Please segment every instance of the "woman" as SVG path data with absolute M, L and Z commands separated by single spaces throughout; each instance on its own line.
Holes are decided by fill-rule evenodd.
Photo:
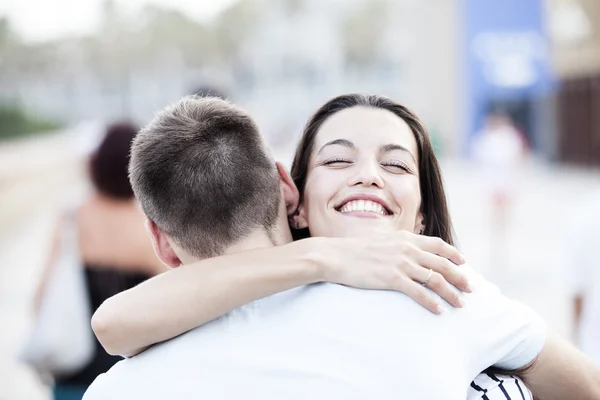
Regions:
M 127 171 L 130 147 L 137 130 L 136 126 L 126 123 L 120 123 L 109 126 L 103 140 L 89 161 L 89 174 L 95 191 L 71 213 L 64 213 L 60 223 L 68 223 L 71 218 L 76 226 L 79 252 L 84 272 L 92 313 L 108 298 L 124 290 L 131 288 L 150 277 L 164 271 L 164 267 L 157 260 L 143 228 L 144 218 L 138 207 L 128 180 Z M 120 360 L 120 357 L 111 356 L 96 341 L 94 358 L 78 371 L 66 376 L 55 376 L 54 399 L 80 399 L 87 388 L 99 374 L 104 373 Z M 52 267 L 61 238 L 57 229 L 53 241 L 53 249 L 36 296 L 36 303 L 43 301 L 43 289 Z
M 324 280 L 369 288 L 400 289 L 415 299 L 429 294 L 417 281 L 440 290 L 444 287 L 442 277 L 420 266 L 430 266 L 431 254 L 414 250 L 414 243 L 420 243 L 407 232 L 399 242 L 397 231 L 401 230 L 433 236 L 452 242 L 452 231 L 439 169 L 425 130 L 415 116 L 403 107 L 384 98 L 373 96 L 347 95 L 332 100 L 322 107 L 309 122 L 295 158 L 292 174 L 302 195 L 301 205 L 291 219 L 293 227 L 306 237 L 309 229 L 314 235 L 362 237 L 361 241 L 351 240 L 346 242 L 372 251 L 362 254 L 351 247 L 345 249 L 351 256 L 343 263 L 332 257 L 330 268 L 312 273 L 301 269 L 282 269 L 282 262 L 289 253 L 290 264 L 294 263 L 298 246 L 289 245 L 287 254 L 280 248 L 263 250 L 202 261 L 197 267 L 179 269 L 113 298 L 98 311 L 93 322 L 97 334 L 109 350 L 122 349 L 124 353 L 133 354 L 145 346 L 174 336 L 252 300 L 298 285 Z M 563 398 L 564 392 L 543 379 L 550 377 L 573 378 L 566 387 L 585 397 L 595 392 L 597 386 L 589 385 L 596 377 L 594 371 L 574 377 L 557 371 L 555 342 L 549 340 L 533 368 L 532 385 L 549 398 Z M 348 197 L 350 187 L 359 187 L 383 198 L 373 201 Z M 380 145 L 381 141 L 362 141 L 366 137 L 393 137 L 401 132 L 403 136 L 401 145 Z M 569 349 L 560 348 L 562 360 L 587 362 Z M 358 269 L 352 264 L 373 266 L 373 273 Z M 365 117 L 372 110 L 381 111 L 375 119 Z M 404 245 L 404 258 L 398 258 L 399 243 Z M 199 284 L 184 289 L 182 284 L 191 280 Z M 234 262 L 244 265 L 244 269 L 226 266 Z M 374 239 L 365 238 L 382 232 L 388 234 Z M 445 265 L 447 275 L 451 277 L 453 268 Z M 350 139 L 340 134 L 354 132 Z M 333 255 L 330 249 L 324 249 L 327 255 Z M 274 259 L 274 265 L 265 266 Z

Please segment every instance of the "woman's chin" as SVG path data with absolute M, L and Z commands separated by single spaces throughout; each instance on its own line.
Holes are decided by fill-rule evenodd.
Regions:
M 343 213 L 339 212 L 340 216 L 347 218 L 373 219 L 383 220 L 390 219 L 390 215 L 385 215 L 373 212 L 357 211 L 352 211 L 350 212 L 345 212 Z
M 330 234 L 324 236 L 343 237 L 355 237 L 368 236 L 376 234 L 381 234 L 397 232 L 399 229 L 392 224 L 389 220 L 377 218 L 353 218 L 352 220 L 341 224 L 331 224 L 328 228 Z

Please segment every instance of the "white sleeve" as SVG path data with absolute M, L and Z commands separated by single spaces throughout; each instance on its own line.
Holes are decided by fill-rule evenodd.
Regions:
M 109 378 L 106 373 L 103 373 L 96 377 L 96 378 L 88 388 L 85 393 L 82 400 L 99 400 L 104 399 L 111 398 L 111 392 L 108 390 L 110 386 L 108 382 Z
M 529 308 L 522 304 L 512 300 L 504 298 L 505 301 L 498 305 L 504 310 L 500 310 L 496 317 L 499 321 L 492 321 L 491 324 L 497 329 L 498 335 L 492 335 L 487 343 L 495 348 L 497 352 L 498 358 L 492 365 L 496 367 L 508 370 L 514 370 L 526 366 L 538 356 L 545 344 L 547 333 L 547 328 L 545 322 Z M 499 324 L 503 325 L 501 328 Z
M 486 281 L 478 274 L 466 267 L 471 279 L 475 285 L 475 293 L 466 294 L 467 307 L 458 313 L 463 330 L 470 330 L 464 333 L 467 356 L 472 357 L 474 371 L 478 373 L 490 366 L 511 370 L 522 368 L 535 359 L 541 351 L 545 343 L 547 331 L 545 322 L 527 306 L 503 296 L 496 286 Z

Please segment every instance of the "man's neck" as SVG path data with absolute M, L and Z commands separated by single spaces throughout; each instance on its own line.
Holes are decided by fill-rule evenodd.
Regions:
M 239 241 L 233 245 L 228 247 L 224 253 L 225 254 L 230 254 L 262 248 L 266 248 L 273 247 L 276 245 L 275 241 L 270 237 L 268 233 L 261 229 L 262 230 L 257 230 L 245 238 Z

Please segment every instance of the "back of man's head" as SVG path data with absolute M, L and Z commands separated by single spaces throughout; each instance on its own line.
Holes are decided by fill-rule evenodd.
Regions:
M 275 163 L 268 152 L 256 124 L 248 113 L 220 98 L 188 96 L 158 113 L 152 121 L 138 133 L 133 144 L 129 172 L 134 192 L 148 218 L 184 250 L 198 258 L 212 257 L 223 253 L 229 247 L 258 229 L 264 229 L 270 234 L 276 225 L 280 200 L 279 177 Z

